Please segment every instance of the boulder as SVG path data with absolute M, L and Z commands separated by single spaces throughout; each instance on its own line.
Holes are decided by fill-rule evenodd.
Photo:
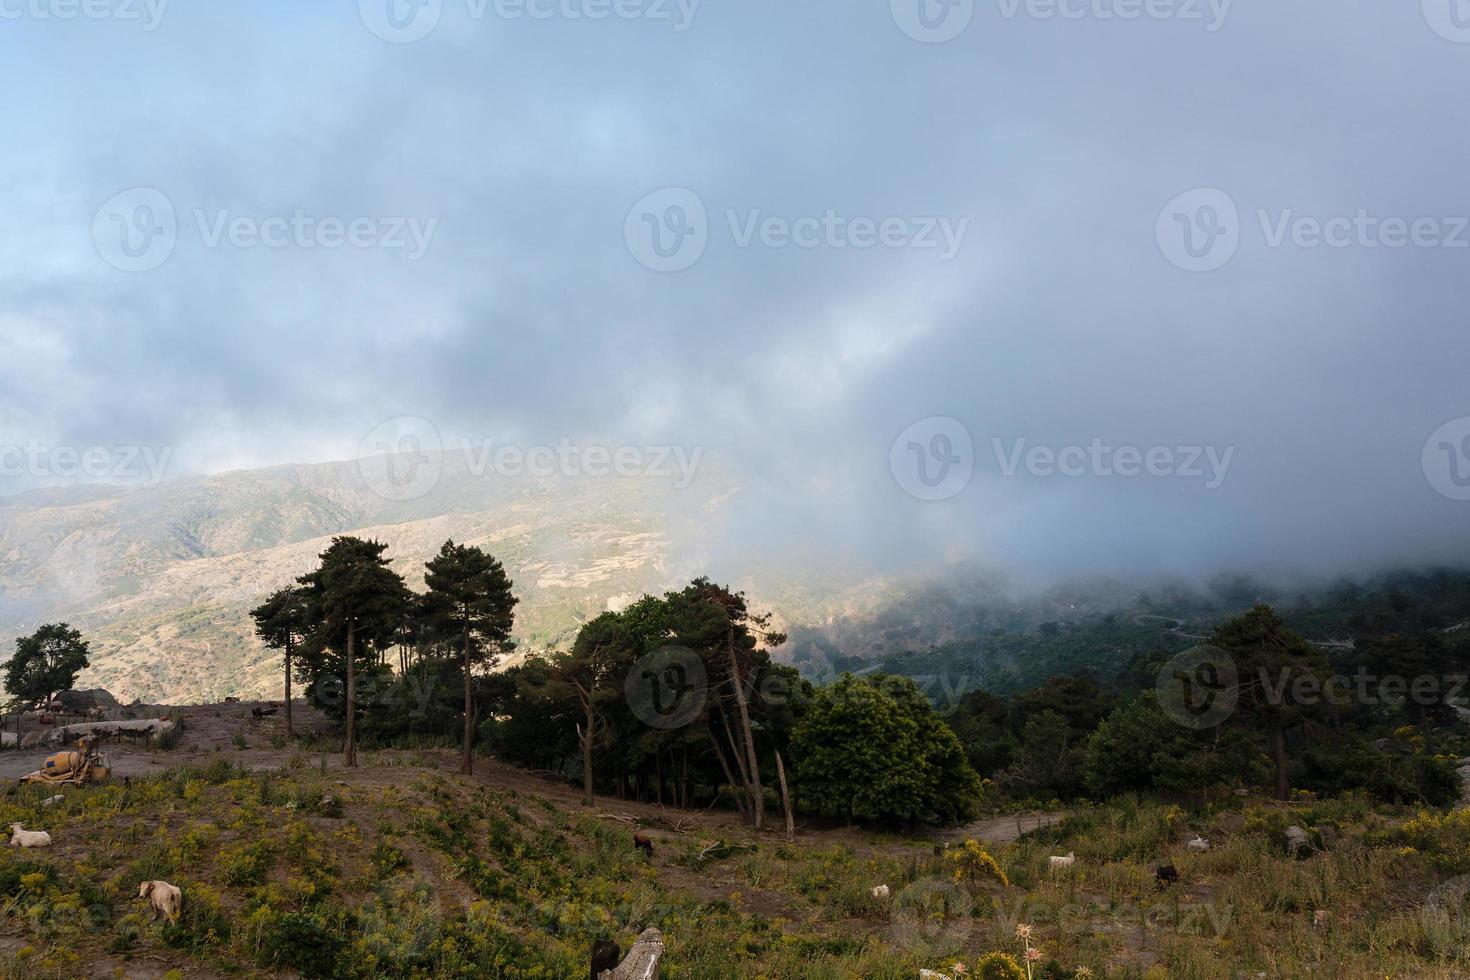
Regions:
M 93 708 L 112 709 L 119 706 L 119 701 L 104 688 L 65 691 L 58 694 L 55 699 L 69 712 L 80 712 Z

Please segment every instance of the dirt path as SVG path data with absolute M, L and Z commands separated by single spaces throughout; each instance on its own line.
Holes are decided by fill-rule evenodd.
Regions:
M 1043 827 L 1052 826 L 1060 822 L 1065 814 L 1054 812 L 1050 813 L 1025 813 L 985 819 L 942 833 L 940 839 L 953 843 L 971 839 L 985 843 L 996 844 L 1014 842 L 1023 834 Z

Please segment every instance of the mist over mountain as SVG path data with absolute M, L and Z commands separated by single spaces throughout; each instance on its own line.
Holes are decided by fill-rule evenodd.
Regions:
M 311 569 L 333 535 L 352 534 L 381 540 L 412 587 L 422 588 L 423 563 L 448 539 L 482 546 L 506 562 L 521 600 L 515 630 L 521 654 L 567 647 L 582 622 L 705 574 L 744 590 L 791 636 L 779 654 L 815 676 L 830 674 L 834 666 L 1034 631 L 1050 622 L 1086 623 L 1112 613 L 1156 611 L 1181 618 L 1319 591 L 1326 577 L 1082 577 L 1047 583 L 968 560 L 885 567 L 853 550 L 847 563 L 787 545 L 763 551 L 767 536 L 740 541 L 751 493 L 713 458 L 628 469 L 626 476 L 488 471 L 465 453 L 370 456 L 343 462 L 238 471 L 141 487 L 74 486 L 33 491 L 0 499 L 0 643 L 5 648 L 44 621 L 66 620 L 85 630 L 94 643 L 93 665 L 82 681 L 130 697 L 190 702 L 244 694 L 272 695 L 279 685 L 278 657 L 254 638 L 247 612 L 268 593 Z

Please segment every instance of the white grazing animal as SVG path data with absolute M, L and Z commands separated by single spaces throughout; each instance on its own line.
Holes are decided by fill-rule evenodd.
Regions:
M 20 823 L 14 823 L 12 827 L 12 837 L 10 843 L 12 847 L 18 846 L 24 848 L 51 846 L 52 841 L 50 835 L 43 831 L 25 831 Z
M 149 898 L 153 911 L 153 918 L 156 919 L 161 912 L 171 922 L 176 922 L 181 912 L 182 904 L 181 890 L 168 882 L 159 880 L 141 882 L 138 898 Z
M 1200 853 L 1207 852 L 1211 846 L 1209 842 L 1197 834 L 1195 838 L 1187 843 L 1187 847 L 1191 850 Z
M 881 884 L 871 889 L 871 893 L 874 898 L 887 900 L 890 896 L 890 888 L 885 884 Z
M 1071 869 L 1075 863 L 1075 852 L 1070 852 L 1065 856 L 1049 856 L 1049 868 L 1052 873 Z

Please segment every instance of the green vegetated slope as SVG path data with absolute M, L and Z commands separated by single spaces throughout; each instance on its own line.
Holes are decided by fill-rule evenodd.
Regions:
M 1451 645 L 1470 641 L 1470 573 L 1456 569 L 1414 569 L 1387 573 L 1284 593 L 1264 582 L 1237 577 L 1223 578 L 1199 589 L 1175 586 L 1110 597 L 1119 604 L 1060 602 L 1054 594 L 1003 609 L 1017 626 L 977 630 L 975 635 L 920 648 L 880 651 L 874 656 L 854 656 L 824 639 L 811 639 L 798 649 L 794 660 L 806 675 L 821 679 L 846 671 L 891 673 L 914 677 L 939 706 L 951 706 L 965 691 L 981 689 L 1003 694 L 1029 689 L 1056 675 L 1090 676 L 1107 686 L 1148 686 L 1153 682 L 1147 671 L 1134 669 L 1204 642 L 1215 627 L 1262 601 L 1274 604 L 1290 628 L 1320 647 L 1335 667 L 1349 672 L 1356 664 L 1355 647 L 1388 637 L 1414 638 L 1432 635 Z
M 280 772 L 245 772 L 222 757 L 122 784 L 69 792 L 59 807 L 40 804 L 51 791 L 33 786 L 0 801 L 0 821 L 49 830 L 56 846 L 0 854 L 0 978 L 67 978 L 79 976 L 568 977 L 584 974 L 591 941 L 609 937 L 626 948 L 643 928 L 659 927 L 668 943 L 662 978 L 722 980 L 733 977 L 902 980 L 961 962 L 974 974 L 988 955 L 993 976 L 1012 976 L 999 955 L 1021 957 L 1018 926 L 1029 926 L 1037 976 L 1223 980 L 1244 976 L 1446 979 L 1470 974 L 1470 907 L 1454 876 L 1470 873 L 1470 811 L 1433 815 L 1374 809 L 1358 798 L 1287 806 L 1246 801 L 1185 815 L 1178 807 L 1121 800 L 1075 810 L 1059 825 L 988 847 L 994 866 L 933 856 L 928 841 L 857 831 L 804 830 L 794 843 L 705 823 L 696 814 L 644 814 L 657 851 L 652 861 L 638 852 L 615 800 L 589 811 L 528 790 L 446 776 L 435 758 L 383 752 L 354 773 L 324 772 L 298 754 Z M 154 921 L 136 896 L 139 881 L 162 878 L 184 889 L 184 913 L 178 924 Z M 1309 831 L 1311 852 L 1289 858 L 1283 831 L 1294 823 Z M 1048 855 L 1071 851 L 1078 863 L 1065 875 L 1048 871 Z M 1152 872 L 1161 861 L 1174 864 L 1180 880 L 1161 890 Z M 1202 855 L 1183 847 L 1197 833 L 1214 842 Z M 890 885 L 887 899 L 870 893 L 876 883 Z

